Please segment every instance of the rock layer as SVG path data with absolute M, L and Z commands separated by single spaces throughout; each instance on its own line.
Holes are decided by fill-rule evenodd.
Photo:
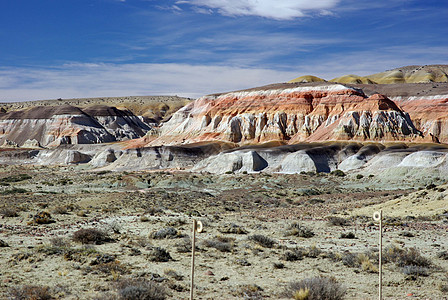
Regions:
M 137 138 L 144 136 L 151 127 L 129 111 L 120 110 L 114 107 L 100 106 L 96 106 L 83 109 L 71 106 L 55 106 L 43 107 L 39 106 L 24 110 L 7 112 L 0 114 L 0 144 L 9 141 L 23 147 L 30 147 L 26 140 L 34 140 L 34 145 L 50 146 L 57 146 L 63 144 L 81 144 L 104 143 Z
M 202 97 L 186 106 L 174 114 L 170 121 L 162 126 L 160 137 L 149 143 L 149 145 L 177 144 L 194 142 L 219 140 L 242 144 L 258 143 L 275 140 L 284 140 L 293 143 L 305 141 L 334 140 L 370 140 L 375 141 L 394 140 L 411 141 L 419 138 L 421 134 L 414 126 L 408 114 L 400 109 L 394 102 L 382 95 L 374 95 L 367 97 L 361 90 L 338 84 L 324 83 L 300 84 L 300 83 L 274 85 L 248 90 Z

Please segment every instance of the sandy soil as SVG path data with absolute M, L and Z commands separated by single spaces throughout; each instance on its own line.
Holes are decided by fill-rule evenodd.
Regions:
M 360 179 L 323 174 L 280 175 L 254 174 L 229 174 L 223 175 L 152 172 L 92 173 L 77 167 L 46 167 L 0 166 L 0 239 L 10 246 L 0 248 L 0 298 L 6 298 L 30 284 L 48 288 L 48 293 L 58 299 L 115 299 L 119 293 L 118 283 L 127 278 L 153 281 L 165 288 L 167 299 L 189 299 L 191 222 L 194 218 L 203 222 L 205 231 L 197 235 L 195 299 L 281 299 L 290 282 L 318 276 L 333 277 L 347 289 L 345 299 L 376 299 L 378 286 L 377 279 L 378 227 L 371 217 L 371 212 L 382 207 L 385 215 L 384 246 L 391 251 L 415 247 L 425 265 L 417 270 L 410 270 L 389 259 L 383 266 L 384 290 L 385 299 L 442 299 L 448 297 L 448 258 L 447 217 L 438 210 L 432 211 L 425 206 L 446 203 L 445 185 L 419 187 L 412 190 L 401 190 L 379 184 L 369 185 L 369 178 Z M 84 244 L 72 238 L 80 228 L 95 228 L 107 234 L 110 239 L 99 244 Z M 33 216 L 44 211 L 48 212 L 54 222 L 47 224 L 32 224 Z M 152 261 L 162 256 L 156 247 L 166 249 L 172 258 L 166 262 Z M 167 238 L 155 239 L 154 233 L 170 232 Z M 263 244 L 257 243 L 255 236 L 262 236 Z

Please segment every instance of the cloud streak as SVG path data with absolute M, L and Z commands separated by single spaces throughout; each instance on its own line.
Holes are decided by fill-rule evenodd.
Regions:
M 328 14 L 330 10 L 334 8 L 339 4 L 340 0 L 316 0 L 312 1 L 306 0 L 184 0 L 175 2 L 178 4 L 189 4 L 198 7 L 213 9 L 217 10 L 218 13 L 229 16 L 256 16 L 273 19 L 282 20 L 288 20 L 305 16 L 310 12 L 318 12 L 322 14 Z
M 0 102 L 63 98 L 96 97 L 142 95 L 176 95 L 195 98 L 212 93 L 241 89 L 270 83 L 287 81 L 295 76 L 296 72 L 280 71 L 258 68 L 247 68 L 178 64 L 93 64 L 73 63 L 50 68 L 0 68 Z

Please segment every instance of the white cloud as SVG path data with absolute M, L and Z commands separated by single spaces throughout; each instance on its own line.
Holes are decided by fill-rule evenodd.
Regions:
M 312 1 L 306 0 L 183 0 L 175 2 L 178 4 L 189 4 L 201 7 L 207 7 L 213 9 L 217 9 L 220 14 L 232 16 L 259 16 L 272 19 L 285 20 L 302 17 L 311 11 L 316 11 L 325 14 L 329 14 L 329 10 L 335 8 L 336 6 L 342 0 L 316 0 Z
M 193 65 L 183 64 L 93 64 L 73 63 L 51 68 L 0 68 L 0 102 L 63 98 L 92 97 L 143 95 L 176 95 L 196 98 L 207 94 L 242 89 L 277 82 L 283 82 L 295 77 L 296 72 L 278 71 L 259 68 L 244 68 L 220 66 Z

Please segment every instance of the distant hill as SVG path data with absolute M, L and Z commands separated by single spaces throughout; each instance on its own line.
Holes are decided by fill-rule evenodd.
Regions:
M 415 65 L 398 68 L 366 76 L 350 75 L 345 75 L 329 80 L 331 82 L 336 82 L 346 84 L 384 84 L 407 83 L 425 83 L 436 82 L 440 83 L 444 82 L 448 82 L 448 65 L 425 65 L 423 66 Z M 289 81 L 289 83 L 300 82 L 313 82 L 324 81 L 326 80 L 310 75 L 305 75 Z

